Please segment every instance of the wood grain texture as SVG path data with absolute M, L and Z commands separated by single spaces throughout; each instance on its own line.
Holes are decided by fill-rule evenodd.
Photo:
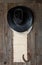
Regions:
M 11 58 L 12 56 L 12 40 L 11 42 L 12 38 L 11 35 L 11 31 L 7 23 L 7 4 L 0 4 L 0 60 L 1 62 L 0 63 L 3 63 L 0 65 L 5 65 L 3 64 L 9 65 L 10 64 L 11 65 L 12 61 L 11 63 L 12 60 Z
M 38 49 L 35 47 L 39 45 L 37 44 L 36 46 L 36 42 L 37 39 L 40 41 L 42 42 L 41 40 L 39 40 L 38 38 L 41 38 L 42 40 L 42 38 L 37 36 L 37 37 L 39 37 L 36 39 L 36 35 L 38 35 L 38 34 L 40 31 L 41 28 L 40 28 L 41 27 L 42 25 L 42 24 L 40 24 L 41 25 L 40 27 L 39 27 L 39 26 L 40 21 L 42 20 L 41 16 L 42 17 L 41 13 L 42 15 L 41 9 L 42 11 L 42 4 L 38 4 L 34 2 L 35 3 L 20 3 L 10 4 L 8 5 L 9 9 L 15 6 L 19 5 L 23 5 L 31 8 L 34 12 L 34 18 L 35 16 L 34 21 L 34 26 L 32 31 L 28 36 L 28 42 L 26 43 L 28 43 L 27 47 L 28 47 L 27 51 L 29 51 L 30 50 L 31 52 L 31 56 L 32 56 L 30 61 L 30 65 L 36 65 L 37 63 L 38 58 L 37 60 L 36 50 Z M 15 63 L 18 65 L 19 64 L 20 65 L 22 63 Z M 38 33 L 38 26 L 39 28 L 39 31 Z M 39 60 L 39 62 L 38 65 L 40 62 Z M 27 64 L 29 64 L 28 62 Z M 42 47 L 42 46 L 41 45 L 41 47 Z M 42 49 L 41 48 L 41 50 L 42 50 Z M 39 53 L 40 53 L 40 52 L 39 51 Z M 42 59 L 41 60 L 42 62 Z M 28 49 L 29 49 L 29 50 L 28 50 Z
M 6 65 L 4 64 L 9 65 L 42 65 L 42 4 L 33 2 L 31 3 L 26 2 L 23 2 L 19 3 L 14 3 L 16 4 L 12 3 L 8 4 L 10 3 L 6 4 L 4 3 L 0 3 L 0 65 Z M 13 34 L 11 33 L 13 33 L 7 22 L 7 11 L 11 8 L 15 6 L 17 6 L 18 5 L 23 5 L 29 7 L 33 10 L 34 14 L 34 23 L 32 31 L 30 32 L 27 39 L 28 39 L 27 44 L 28 44 L 27 47 L 28 49 L 26 50 L 31 52 L 31 59 L 29 63 L 13 63 Z M 1 1 L 3 0 L 0 0 Z
M 42 3 L 42 0 L 0 0 L 0 3 L 17 3 L 28 2 L 28 3 L 31 2 L 31 3 L 34 2 L 38 3 Z

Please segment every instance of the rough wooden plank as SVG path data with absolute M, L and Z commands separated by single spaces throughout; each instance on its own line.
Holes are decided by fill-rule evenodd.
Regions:
M 42 26 L 41 22 L 42 23 L 42 5 L 41 4 L 38 4 L 38 8 L 36 10 L 38 10 L 36 11 L 36 25 L 35 25 L 35 31 L 36 33 L 35 33 L 35 56 L 36 56 L 36 64 L 39 64 L 41 62 L 39 61 L 40 55 L 42 55 L 42 34 L 41 34 L 42 32 L 41 26 Z M 37 57 L 38 57 L 38 60 Z M 42 61 L 42 58 L 41 61 Z M 38 56 L 39 55 L 39 56 Z M 38 61 L 39 61 L 39 62 Z
M 1 3 L 0 6 L 0 65 L 3 65 L 4 54 L 3 49 L 3 40 L 4 42 L 3 37 L 3 30 L 4 32 L 3 25 L 3 17 L 4 11 L 3 13 L 4 8 L 4 4 Z
M 37 65 L 42 65 L 42 4 L 39 4 L 38 11 L 37 16 L 38 14 L 38 21 L 36 31 L 37 29 L 36 34 L 36 41 L 35 39 L 36 44 L 35 42 L 36 46 L 35 44 L 36 50 L 36 61 Z
M 19 3 L 17 4 L 11 5 L 11 7 L 13 7 L 17 5 L 22 5 L 22 4 L 26 6 L 31 7 L 31 8 L 34 12 L 35 17 L 34 21 L 35 23 L 34 24 L 34 28 L 35 30 L 27 37 L 29 37 L 28 42 L 29 43 L 28 46 L 30 48 L 27 48 L 31 51 L 32 55 L 31 64 L 36 65 L 36 64 L 40 64 L 40 62 L 38 58 L 37 60 L 37 55 L 35 55 L 39 52 L 36 51 L 38 47 L 36 46 L 39 46 L 35 44 L 37 40 L 38 39 L 39 41 L 40 42 L 42 42 L 41 40 L 39 40 L 38 38 L 41 38 L 42 40 L 42 37 L 41 36 L 37 36 L 37 38 L 36 37 L 35 39 L 35 35 L 40 35 L 38 33 L 40 32 L 41 35 L 42 31 L 41 33 L 42 29 L 41 25 L 42 27 L 41 23 L 42 24 L 40 21 L 42 21 L 42 17 L 41 19 L 42 15 L 41 12 L 42 14 L 42 5 L 41 4 L 33 3 Z M 16 63 L 16 65 L 19 65 L 17 64 L 21 65 L 21 63 Z M 39 54 L 41 54 L 42 52 L 40 51 Z M 31 41 L 30 39 L 31 37 Z M 38 48 L 40 49 L 40 47 Z M 9 7 L 10 7 L 10 6 L 9 5 Z M 39 25 L 39 26 L 38 27 L 38 25 Z M 41 47 L 42 47 L 42 46 L 41 45 Z M 39 56 L 39 58 L 40 58 L 40 57 Z M 42 62 L 42 59 L 41 60 Z M 38 61 L 39 61 L 39 62 L 38 63 Z M 27 62 L 27 64 L 28 64 L 28 63 Z
M 9 6 L 7 7 L 11 8 L 18 5 L 22 5 L 22 4 L 29 7 L 32 7 L 33 10 L 33 7 L 34 3 L 19 3 L 17 4 L 9 4 Z M 31 63 L 32 62 L 28 63 L 26 63 L 30 65 Z M 28 40 L 29 42 L 30 40 L 29 41 L 30 37 L 30 35 Z M 17 64 L 18 65 L 18 63 L 15 64 Z M 28 47 L 29 47 L 29 46 L 28 45 Z M 26 64 L 25 63 L 25 65 L 26 65 Z M 19 65 L 20 63 L 21 64 L 20 62 Z
M 37 65 L 42 65 L 42 55 L 38 55 L 37 58 Z
M 41 3 L 42 5 L 42 0 L 36 0 L 36 3 Z
M 0 3 L 17 3 L 28 2 L 34 2 L 36 0 L 0 0 Z
M 32 64 L 37 65 L 35 64 L 35 57 L 34 56 L 36 56 L 34 55 L 35 54 L 35 43 L 34 42 L 35 42 L 35 34 L 34 34 L 34 30 L 31 35 L 28 36 L 29 38 L 28 38 L 28 42 L 29 44 L 28 45 L 29 48 L 28 49 L 30 49 L 30 52 L 32 50 L 32 53 L 33 55 L 32 55 L 32 60 L 30 60 L 30 65 L 31 65 L 31 61 L 32 61 Z M 38 8 L 37 6 L 39 5 L 35 5 L 35 3 L 15 3 L 15 4 L 9 4 L 9 6 L 7 7 L 11 8 L 18 5 L 24 5 L 24 6 L 27 6 L 30 7 L 33 11 L 36 11 L 37 8 Z M 33 45 L 33 48 L 32 48 L 32 45 Z M 18 65 L 18 63 L 15 64 Z M 28 62 L 27 64 L 29 64 Z M 32 44 L 31 44 L 32 41 Z M 34 7 L 36 7 L 34 8 Z M 37 13 L 35 12 L 35 13 Z M 33 38 L 32 38 L 33 37 Z M 34 40 L 34 41 L 33 40 Z M 33 43 L 34 43 L 34 44 Z M 33 49 L 34 49 L 34 50 Z M 29 50 L 28 50 L 29 51 Z M 26 64 L 25 65 L 26 65 Z
M 34 30 L 32 31 L 32 33 L 30 33 L 30 35 L 28 36 L 29 38 L 28 38 L 28 42 L 29 44 L 28 44 L 28 48 L 31 52 L 32 53 L 32 59 L 31 59 L 31 62 L 30 62 L 31 64 L 36 65 L 36 64 L 40 64 L 40 61 L 38 60 L 41 59 L 41 61 L 42 61 L 41 57 L 39 56 L 39 59 L 37 58 L 37 55 L 36 55 L 37 54 L 37 51 L 36 51 L 37 50 L 36 44 L 35 44 L 38 38 L 42 38 L 42 37 L 39 36 L 37 38 L 35 38 L 35 35 L 37 35 L 38 34 L 38 32 L 42 33 L 40 31 L 42 30 L 41 26 L 42 26 L 40 22 L 42 20 L 41 16 L 42 17 L 42 14 L 41 14 L 42 13 L 42 5 L 41 4 L 37 4 L 37 3 L 17 3 L 17 4 L 15 4 L 14 3 L 9 5 L 8 5 L 9 8 L 13 7 L 18 5 L 24 5 L 30 7 L 34 11 L 35 19 L 34 20 L 35 23 L 34 23 L 34 28 L 33 28 Z M 15 63 L 13 65 L 16 64 L 16 65 L 21 65 L 21 64 L 24 65 L 24 64 L 21 63 Z M 39 42 L 42 42 L 40 39 Z M 41 54 L 42 52 L 40 52 Z M 40 26 L 39 23 L 40 23 Z M 28 65 L 28 62 L 27 65 Z M 10 5 L 12 5 L 10 6 Z M 40 28 L 38 29 L 38 28 Z M 40 47 L 39 48 L 40 49 Z M 40 13 L 41 12 L 41 13 Z M 39 26 L 38 26 L 39 25 Z M 39 30 L 39 31 L 38 31 Z M 38 46 L 38 45 L 37 45 Z M 39 62 L 38 62 L 39 61 Z M 26 64 L 25 65 L 26 65 Z
M 4 0 L 0 0 L 0 3 L 17 3 L 28 2 L 32 2 L 30 3 L 34 2 L 38 3 L 42 3 L 42 0 L 6 0 L 8 1 Z
M 5 47 L 4 52 L 6 53 L 5 55 L 5 59 L 4 63 L 5 61 L 7 65 L 11 65 L 12 63 L 12 30 L 11 32 L 9 25 L 8 27 L 7 18 L 7 11 L 8 7 L 7 9 L 7 4 L 4 4 L 4 49 Z
M 30 50 L 31 51 L 31 56 L 32 56 L 32 58 L 30 63 L 30 65 L 34 64 L 33 65 L 36 65 L 37 64 L 37 65 L 42 65 L 42 44 L 41 44 L 42 43 L 42 4 L 38 4 L 34 2 L 34 3 L 18 3 L 18 4 L 15 4 L 13 3 L 13 4 L 10 4 L 8 5 L 8 4 L 4 4 L 4 3 L 2 3 L 0 4 L 0 14 L 1 16 L 0 16 L 0 65 L 3 65 L 6 64 L 6 65 L 12 65 L 13 64 L 13 65 L 26 65 L 26 63 L 13 63 L 13 61 L 12 61 L 12 55 L 13 55 L 13 52 L 12 49 L 14 49 L 12 48 L 12 41 L 14 40 L 12 39 L 12 32 L 9 26 L 8 26 L 8 23 L 7 23 L 7 11 L 9 8 L 16 6 L 16 5 L 24 5 L 30 7 L 34 11 L 35 19 L 34 20 L 35 23 L 34 23 L 34 27 L 31 33 L 28 35 L 28 49 L 30 49 L 28 51 Z M 38 47 L 39 47 L 40 52 L 38 51 Z M 29 63 L 27 63 L 27 65 L 29 65 Z M 36 35 L 36 38 L 35 38 L 35 35 Z M 12 5 L 10 6 L 10 5 Z M 35 44 L 35 43 L 37 43 Z M 41 45 L 40 44 L 41 44 Z M 6 62 L 7 61 L 7 62 Z
M 12 64 L 12 33 L 9 26 L 8 27 L 7 18 L 7 4 L 1 3 L 0 6 L 0 65 L 5 65 L 3 64 L 10 65 Z

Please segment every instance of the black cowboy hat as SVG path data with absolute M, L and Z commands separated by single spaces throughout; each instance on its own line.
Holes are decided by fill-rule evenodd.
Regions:
M 8 23 L 12 29 L 13 28 L 15 31 L 22 32 L 23 32 L 27 30 L 32 26 L 34 17 L 33 18 L 33 13 L 31 9 L 27 7 L 23 6 L 17 6 L 13 8 L 12 8 L 9 10 L 7 15 Z

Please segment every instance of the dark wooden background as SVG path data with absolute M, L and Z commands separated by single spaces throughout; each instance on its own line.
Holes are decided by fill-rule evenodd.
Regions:
M 42 0 L 0 0 L 0 65 L 42 65 Z M 28 37 L 27 46 L 28 48 L 31 52 L 31 58 L 30 62 L 26 63 L 20 63 L 22 62 L 18 63 L 13 63 L 13 38 L 12 31 L 7 22 L 7 13 L 9 9 L 15 6 L 17 6 L 18 5 L 23 5 L 31 8 L 34 13 L 34 23 L 32 31 L 29 33 Z M 27 51 L 28 51 L 28 50 L 27 49 Z

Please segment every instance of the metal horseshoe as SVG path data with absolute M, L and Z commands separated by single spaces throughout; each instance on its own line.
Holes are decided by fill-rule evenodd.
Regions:
M 29 62 L 31 59 L 31 55 L 32 54 L 28 53 L 28 59 L 26 60 L 23 53 L 22 58 L 24 61 L 25 62 Z

